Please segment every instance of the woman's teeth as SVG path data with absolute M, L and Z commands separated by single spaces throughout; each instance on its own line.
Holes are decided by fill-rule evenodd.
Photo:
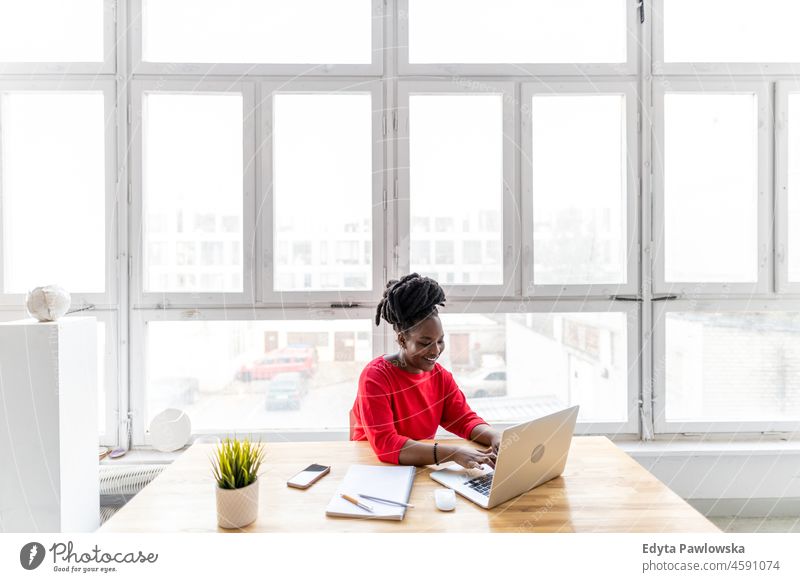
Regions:
M 438 357 L 424 357 L 424 359 L 430 362 L 435 362 L 437 358 Z

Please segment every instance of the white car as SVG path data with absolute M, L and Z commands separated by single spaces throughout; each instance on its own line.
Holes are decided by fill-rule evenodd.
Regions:
M 483 369 L 468 376 L 456 378 L 456 382 L 467 398 L 499 397 L 507 395 L 506 384 L 506 372 L 505 368 L 494 368 L 492 369 Z

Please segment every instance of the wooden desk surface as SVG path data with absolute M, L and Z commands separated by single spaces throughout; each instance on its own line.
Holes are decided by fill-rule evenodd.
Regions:
M 418 467 L 410 502 L 417 507 L 408 510 L 403 521 L 392 521 L 326 517 L 325 508 L 350 464 L 380 464 L 367 442 L 266 443 L 267 454 L 260 485 L 259 519 L 241 531 L 256 532 L 716 532 L 721 531 L 605 437 L 574 437 L 564 475 L 490 510 L 485 510 L 457 495 L 455 512 L 440 512 L 434 508 L 434 491 L 439 485 L 429 478 L 430 467 Z M 227 532 L 216 525 L 215 486 L 208 461 L 214 445 L 197 444 L 192 446 L 100 528 L 98 532 Z M 287 478 L 314 462 L 332 465 L 330 474 L 305 491 L 286 487 Z

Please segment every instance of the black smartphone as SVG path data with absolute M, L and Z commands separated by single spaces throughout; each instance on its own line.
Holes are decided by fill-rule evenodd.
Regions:
M 296 488 L 305 489 L 309 487 L 325 475 L 329 473 L 331 467 L 318 464 L 312 464 L 292 477 L 287 481 L 287 485 Z

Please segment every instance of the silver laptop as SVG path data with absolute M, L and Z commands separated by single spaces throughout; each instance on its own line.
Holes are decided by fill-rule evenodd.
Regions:
M 579 406 L 575 406 L 504 430 L 494 470 L 484 464 L 481 469 L 467 469 L 455 465 L 430 473 L 431 478 L 484 508 L 489 509 L 561 475 L 565 466 L 578 413 Z

